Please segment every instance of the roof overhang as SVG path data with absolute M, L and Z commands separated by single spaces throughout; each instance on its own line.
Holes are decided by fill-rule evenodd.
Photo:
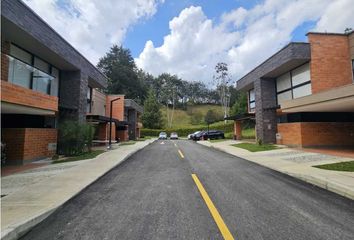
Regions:
M 229 120 L 240 121 L 244 120 L 253 119 L 255 118 L 255 114 L 250 113 L 246 113 L 244 114 L 240 114 L 232 116 L 230 116 L 223 119 L 225 120 Z
M 5 102 L 1 102 L 1 113 L 4 114 L 19 114 L 38 115 L 55 115 L 55 111 L 48 110 L 32 107 L 21 105 Z
M 281 111 L 284 112 L 354 112 L 354 84 L 348 85 L 332 89 L 328 91 L 322 92 L 299 98 L 287 101 L 281 104 Z
M 21 1 L 15 1 L 5 0 L 1 2 L 2 7 L 1 12 L 1 37 L 2 39 L 13 43 L 23 48 L 53 65 L 63 71 L 80 71 L 89 77 L 89 80 L 94 87 L 106 88 L 107 84 L 107 77 L 101 72 L 70 44 L 24 3 Z
M 124 102 L 124 108 L 129 109 L 133 109 L 137 111 L 137 112 L 142 114 L 143 112 L 143 107 L 136 103 L 134 100 L 130 99 L 125 99 Z
M 261 64 L 248 73 L 243 77 L 237 81 L 236 89 L 243 91 L 246 91 L 253 88 L 253 82 L 261 78 L 274 78 L 279 76 L 284 73 L 293 69 L 309 61 L 310 61 L 310 47 L 309 43 L 302 43 L 292 42 L 287 45 L 272 56 L 266 60 Z

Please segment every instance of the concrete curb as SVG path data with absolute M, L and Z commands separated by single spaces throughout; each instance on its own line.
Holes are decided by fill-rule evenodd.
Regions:
M 255 161 L 250 160 L 230 153 L 223 149 L 219 147 L 211 145 L 209 146 L 202 144 L 200 144 L 200 145 L 218 150 L 231 155 L 236 156 L 245 160 L 273 170 L 287 175 L 319 187 L 335 193 L 344 197 L 354 200 L 354 189 L 349 188 L 337 183 L 328 181 L 325 179 L 308 175 L 303 174 L 291 173 L 287 171 L 283 171 L 279 169 L 268 166 Z
M 2 228 L 1 232 L 1 240 L 14 240 L 18 239 L 24 235 L 31 230 L 35 226 L 43 221 L 53 213 L 60 208 L 66 203 L 78 195 L 91 185 L 97 181 L 102 177 L 118 166 L 124 162 L 133 155 L 135 154 L 156 141 L 157 140 L 153 140 L 146 145 L 142 147 L 138 148 L 132 152 L 126 155 L 121 161 L 116 164 L 112 165 L 109 169 L 98 176 L 74 194 L 64 201 L 56 205 L 49 209 L 47 209 L 35 216 L 23 222 L 12 228 L 8 228 L 4 231 Z

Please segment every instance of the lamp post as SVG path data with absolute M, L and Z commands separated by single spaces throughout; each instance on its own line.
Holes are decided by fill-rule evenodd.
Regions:
M 110 101 L 110 122 L 109 137 L 109 144 L 108 149 L 111 149 L 111 144 L 112 128 L 112 110 L 113 102 L 118 100 L 120 99 L 119 97 Z

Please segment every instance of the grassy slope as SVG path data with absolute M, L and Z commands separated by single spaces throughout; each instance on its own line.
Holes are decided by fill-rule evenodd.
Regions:
M 181 110 L 179 109 L 174 111 L 173 124 L 172 128 L 183 128 L 196 127 L 200 126 L 201 127 L 205 127 L 206 125 L 202 123 L 198 125 L 192 125 L 191 122 L 191 118 L 192 114 L 198 112 L 205 116 L 208 110 L 211 109 L 217 112 L 222 116 L 222 107 L 219 105 L 197 105 L 193 106 L 188 106 L 187 111 Z M 166 111 L 166 107 L 162 107 L 161 110 L 164 121 L 167 122 Z

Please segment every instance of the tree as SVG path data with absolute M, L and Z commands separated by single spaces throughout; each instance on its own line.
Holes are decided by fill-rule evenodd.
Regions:
M 142 121 L 143 125 L 145 128 L 156 129 L 160 129 L 162 126 L 162 118 L 160 110 L 160 105 L 157 100 L 155 94 L 152 90 L 150 90 L 146 99 L 144 103 L 144 112 L 142 116 Z
M 204 118 L 205 123 L 207 124 L 211 124 L 220 120 L 221 120 L 221 116 L 218 115 L 214 110 L 210 109 L 209 109 L 206 114 Z
M 142 103 L 145 97 L 146 93 L 146 89 L 144 85 L 139 79 L 138 74 L 138 70 L 132 57 L 129 49 L 126 49 L 121 46 L 114 45 L 106 55 L 100 59 L 97 65 L 98 69 L 104 73 L 108 78 L 108 83 L 107 92 L 111 94 L 125 94 L 126 98 L 130 98 L 135 100 L 140 103 Z
M 217 91 L 218 91 L 220 98 L 221 104 L 223 108 L 224 112 L 224 118 L 227 117 L 229 108 L 230 98 L 229 85 L 231 81 L 231 79 L 228 72 L 228 66 L 226 63 L 220 62 L 215 66 L 216 75 L 214 76 L 214 80 L 216 80 Z
M 242 92 L 237 95 L 235 102 L 231 109 L 231 115 L 237 115 L 247 113 L 247 94 Z

